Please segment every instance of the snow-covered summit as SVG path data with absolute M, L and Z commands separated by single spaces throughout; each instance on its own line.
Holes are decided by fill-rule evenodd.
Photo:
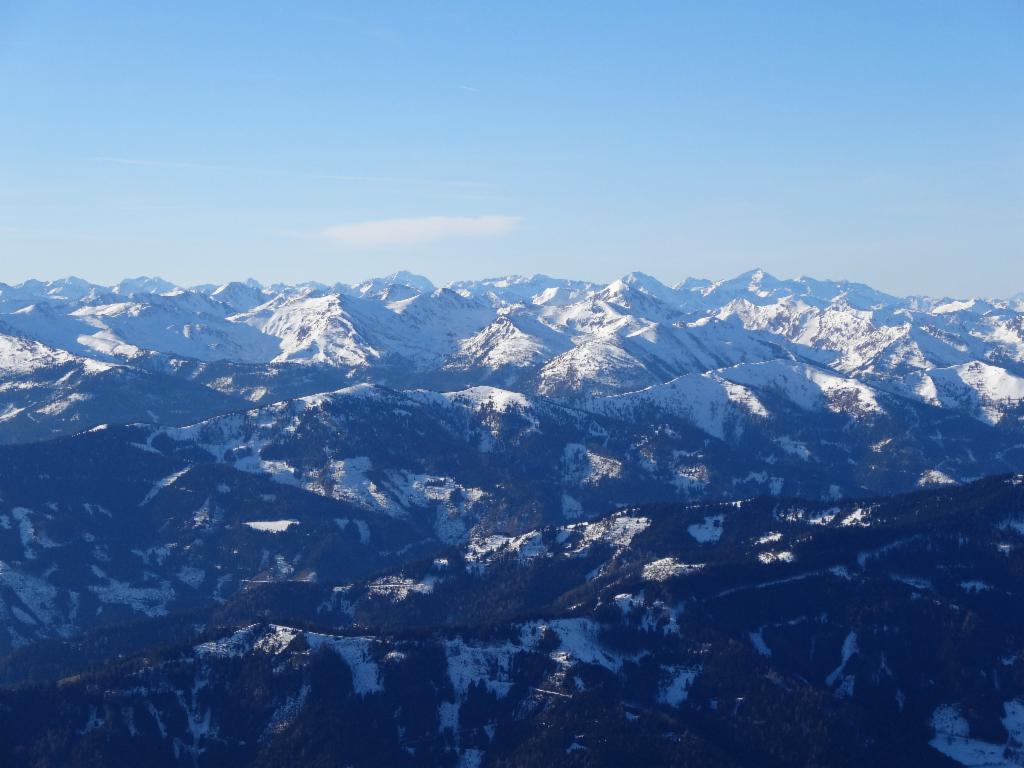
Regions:
M 554 397 L 583 397 L 630 392 L 739 365 L 798 360 L 834 376 L 930 405 L 964 412 L 989 423 L 999 422 L 1021 402 L 1014 382 L 1024 377 L 1024 305 L 1018 300 L 898 298 L 860 283 L 804 277 L 783 280 L 759 268 L 722 281 L 688 278 L 672 286 L 637 270 L 607 284 L 537 275 L 454 281 L 439 289 L 426 277 L 403 271 L 353 285 L 313 283 L 261 285 L 252 279 L 186 289 L 156 277 L 131 278 L 112 286 L 95 285 L 79 278 L 0 285 L 0 324 L 13 334 L 75 355 L 111 363 L 153 358 L 235 365 L 303 365 L 336 370 L 345 376 L 417 386 L 425 380 L 444 387 L 496 386 Z

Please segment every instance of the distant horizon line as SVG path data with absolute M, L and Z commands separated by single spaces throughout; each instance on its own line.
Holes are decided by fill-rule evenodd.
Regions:
M 340 280 L 329 282 L 313 279 L 263 281 L 253 277 L 235 279 L 224 282 L 210 281 L 182 283 L 167 279 L 157 274 L 125 277 L 114 283 L 98 282 L 72 274 L 50 279 L 29 278 L 17 283 L 0 282 L 0 291 L 4 287 L 19 289 L 34 283 L 50 286 L 63 283 L 78 283 L 114 291 L 133 283 L 141 285 L 139 292 L 162 294 L 177 290 L 212 292 L 233 284 L 246 285 L 264 290 L 279 287 L 306 287 L 327 290 L 343 287 L 355 289 L 374 283 L 392 283 L 419 287 L 405 280 L 429 284 L 431 289 L 438 289 L 504 281 L 528 282 L 538 280 L 549 280 L 566 284 L 581 284 L 599 290 L 618 282 L 635 282 L 641 280 L 672 291 L 705 288 L 755 278 L 785 284 L 813 283 L 866 289 L 893 298 L 913 299 L 988 300 L 1011 300 L 1024 298 L 1024 285 L 1004 295 L 969 294 L 960 296 L 950 294 L 938 295 L 923 293 L 900 294 L 876 288 L 868 282 L 843 278 L 819 278 L 804 274 L 789 278 L 777 276 L 760 267 L 753 267 L 734 276 L 716 279 L 693 276 L 687 276 L 675 283 L 668 283 L 646 272 L 634 270 L 608 281 L 571 277 L 558 277 L 539 272 L 528 275 L 517 273 L 497 274 L 489 277 L 457 279 L 441 283 L 421 273 L 403 269 L 350 282 Z M 155 284 L 149 291 L 141 287 L 147 283 Z

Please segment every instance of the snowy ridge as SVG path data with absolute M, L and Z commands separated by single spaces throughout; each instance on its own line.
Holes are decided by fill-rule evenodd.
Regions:
M 1017 301 L 899 298 L 848 281 L 780 280 L 758 269 L 725 281 L 687 280 L 671 287 L 636 271 L 605 285 L 540 276 L 461 281 L 439 289 L 422 277 L 403 271 L 353 286 L 315 284 L 262 286 L 252 280 L 213 287 L 181 288 L 155 278 L 139 278 L 109 288 L 74 279 L 0 287 L 0 326 L 53 349 L 105 361 L 137 361 L 154 354 L 201 361 L 258 364 L 285 363 L 337 368 L 369 378 L 393 376 L 396 370 L 445 377 L 462 385 L 491 384 L 521 392 L 568 398 L 618 394 L 655 387 L 685 377 L 736 368 L 735 375 L 720 373 L 715 376 L 746 387 L 773 383 L 810 407 L 849 401 L 861 416 L 881 409 L 871 386 L 938 407 L 964 411 L 988 423 L 997 423 L 1024 400 L 1024 313 Z M 53 353 L 5 341 L 0 347 L 2 370 L 52 359 Z M 755 371 L 755 363 L 790 364 L 795 360 L 814 364 L 801 372 Z M 701 421 L 716 393 L 696 393 L 695 417 Z M 723 427 L 713 415 L 713 430 Z
M 647 408 L 687 420 L 703 431 L 721 439 L 725 437 L 731 422 L 744 417 L 768 417 L 768 411 L 752 391 L 746 387 L 723 378 L 718 372 L 695 375 L 688 375 L 635 392 L 590 400 L 583 406 L 593 411 L 623 418 L 637 418 L 639 408 Z

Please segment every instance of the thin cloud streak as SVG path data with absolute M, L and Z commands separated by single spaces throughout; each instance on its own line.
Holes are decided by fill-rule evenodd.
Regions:
M 493 189 L 495 185 L 485 182 L 465 180 L 443 180 L 421 179 L 402 177 L 386 177 L 332 174 L 317 174 L 309 177 L 324 180 L 402 185 L 419 186 L 447 186 L 474 189 Z
M 444 186 L 468 189 L 495 189 L 495 184 L 471 180 L 421 179 L 406 177 L 397 177 L 343 174 L 305 173 L 291 173 L 287 171 L 277 171 L 264 168 L 249 168 L 238 166 L 199 163 L 184 161 L 171 161 L 122 157 L 103 156 L 92 158 L 94 161 L 126 166 L 173 169 L 229 171 L 262 174 L 285 177 L 317 179 L 321 180 L 411 186 Z
M 202 170 L 231 170 L 229 166 L 196 163 L 189 162 L 156 160 L 116 157 L 96 157 L 96 161 L 121 165 L 163 168 L 193 169 Z
M 324 236 L 341 246 L 359 248 L 371 248 L 397 246 L 412 246 L 454 238 L 497 237 L 513 231 L 522 221 L 521 217 L 502 215 L 464 217 L 435 216 L 415 218 L 404 218 L 359 222 L 329 227 L 323 231 Z
M 8 237 L 16 239 L 64 239 L 99 242 L 105 240 L 115 240 L 120 238 L 111 238 L 87 233 L 40 229 L 32 229 L 13 226 L 0 226 L 0 237 Z

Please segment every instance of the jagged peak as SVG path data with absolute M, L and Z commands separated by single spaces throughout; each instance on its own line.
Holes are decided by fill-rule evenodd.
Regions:
M 164 293 L 180 288 L 175 284 L 158 276 L 141 276 L 133 278 L 127 278 L 121 281 L 111 288 L 113 292 L 123 296 L 134 293 Z
M 656 278 L 646 273 L 639 271 L 632 271 L 625 275 L 618 281 L 628 285 L 643 288 L 667 289 L 668 287 Z

